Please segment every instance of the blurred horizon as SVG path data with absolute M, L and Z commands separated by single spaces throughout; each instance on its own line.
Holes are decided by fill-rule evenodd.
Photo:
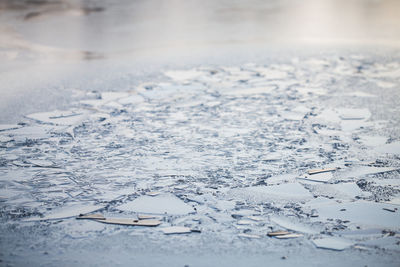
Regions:
M 21 54 L 26 53 L 31 57 L 54 57 L 58 60 L 81 58 L 90 59 L 110 58 L 147 53 L 151 55 L 155 52 L 166 52 L 179 54 L 186 50 L 199 47 L 206 49 L 237 45 L 292 46 L 308 44 L 317 45 L 368 45 L 400 47 L 400 2 L 393 0 L 380 1 L 376 0 L 325 0 L 321 1 L 313 0 L 298 1 L 294 0 L 270 1 L 172 1 L 130 1 L 126 0 L 109 1 L 21 0 L 19 1 L 2 1 L 0 6 L 1 22 L 1 48 L 7 56 L 7 49 Z M 8 58 L 12 58 L 12 53 L 8 53 Z
M 92 1 L 88 0 L 2 0 L 0 4 L 0 89 L 2 96 L 0 103 L 0 121 L 13 121 L 25 113 L 68 105 L 69 88 L 85 90 L 103 90 L 112 86 L 114 90 L 126 90 L 142 80 L 157 76 L 164 68 L 186 68 L 199 65 L 218 65 L 241 64 L 249 62 L 267 63 L 268 59 L 281 60 L 321 51 L 332 53 L 356 53 L 365 49 L 393 56 L 399 55 L 400 37 L 400 0 L 303 0 L 263 1 L 259 0 L 245 1 L 147 0 Z M 117 79 L 128 79 L 132 84 L 128 84 Z

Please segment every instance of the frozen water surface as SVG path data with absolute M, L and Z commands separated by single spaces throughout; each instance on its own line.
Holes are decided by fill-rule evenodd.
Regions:
M 400 154 L 400 142 L 392 142 L 394 143 L 386 144 L 381 146 L 376 149 L 379 152 L 383 153 L 398 154 L 396 155 Z
M 156 1 L 69 1 L 15 1 L 7 13 L 0 2 L 0 34 L 0 91 L 0 260 L 0 265 L 69 266 L 77 265 L 172 266 L 259 266 L 268 262 L 272 266 L 398 266 L 400 219 L 399 153 L 400 131 L 400 69 L 398 49 L 398 3 L 394 1 L 332 1 L 307 1 L 203 1 L 201 6 L 193 1 L 174 1 L 162 4 Z M 125 222 L 157 215 L 161 226 L 152 227 L 106 224 L 91 220 L 75 220 L 80 213 L 95 213 Z M 285 239 L 271 238 L 266 233 L 284 230 L 291 232 Z M 366 45 L 389 45 L 382 52 L 365 49 Z M 334 171 L 309 175 L 308 170 L 334 168 Z M 381 18 L 391 15 L 395 26 L 388 28 Z M 338 45 L 320 52 L 327 43 Z M 332 9 L 337 11 L 333 15 L 324 13 Z M 310 41 L 315 46 L 304 47 Z
M 195 211 L 189 205 L 180 200 L 176 197 L 172 195 L 159 195 L 157 196 L 142 196 L 138 198 L 131 202 L 126 203 L 120 206 L 118 206 L 115 208 L 125 211 L 132 211 L 142 213 L 150 213 L 176 215 L 184 215 L 189 213 L 193 213 Z
M 343 250 L 351 246 L 352 244 L 353 243 L 343 239 L 328 237 L 324 237 L 326 238 L 322 238 L 313 240 L 313 244 L 314 243 L 316 247 L 321 248 L 327 249 L 338 250 L 338 251 Z
M 13 129 L 19 128 L 22 126 L 15 124 L 0 124 L 0 131 L 8 130 Z
M 229 194 L 233 196 L 250 202 L 265 203 L 277 201 L 303 201 L 313 198 L 309 191 L 304 188 L 301 184 L 297 183 L 286 183 L 286 184 L 266 186 L 258 186 L 245 188 L 241 188 L 233 189 Z
M 323 196 L 333 198 L 337 198 L 343 200 L 347 199 L 352 200 L 357 199 L 355 198 L 368 196 L 372 195 L 368 192 L 366 192 L 362 191 L 356 183 L 340 183 L 338 184 L 324 184 L 311 186 L 310 189 L 315 195 Z
M 395 211 L 396 207 L 390 204 L 360 201 L 358 201 L 345 203 L 331 204 L 316 206 L 319 216 L 324 219 L 339 219 L 343 221 L 347 221 L 351 224 L 355 224 L 360 227 L 364 228 L 379 227 L 397 230 L 400 224 L 400 213 Z M 392 208 L 395 212 L 391 212 Z
M 37 113 L 25 115 L 29 120 L 17 125 L 3 126 L 1 133 L 0 190 L 1 212 L 4 231 L 13 225 L 24 232 L 46 224 L 54 241 L 67 244 L 69 239 L 81 239 L 82 245 L 91 243 L 94 238 L 110 238 L 123 235 L 147 238 L 144 244 L 151 246 L 166 244 L 165 251 L 182 249 L 181 242 L 223 252 L 227 247 L 218 240 L 230 241 L 238 251 L 259 251 L 271 240 L 265 235 L 271 230 L 287 229 L 294 232 L 285 239 L 275 239 L 266 247 L 278 251 L 288 244 L 298 248 L 301 241 L 309 252 L 319 248 L 352 251 L 356 249 L 353 241 L 322 237 L 328 233 L 338 235 L 345 230 L 378 229 L 375 235 L 359 232 L 358 241 L 377 239 L 376 251 L 380 250 L 378 239 L 385 239 L 385 231 L 393 231 L 397 239 L 400 223 L 398 199 L 399 162 L 396 153 L 399 137 L 399 116 L 371 108 L 371 100 L 377 107 L 396 103 L 369 97 L 367 103 L 360 98 L 355 102 L 337 101 L 337 87 L 332 88 L 330 80 L 338 75 L 326 69 L 323 76 L 310 83 L 306 90 L 281 81 L 289 76 L 305 84 L 308 76 L 317 74 L 295 61 L 293 69 L 276 63 L 272 70 L 257 64 L 247 64 L 237 68 L 218 67 L 211 73 L 205 66 L 189 70 L 167 71 L 168 80 L 141 85 L 128 92 L 83 93 L 72 109 Z M 110 225 L 96 226 L 96 222 L 84 223 L 76 221 L 73 216 L 96 211 L 112 218 L 122 217 L 124 221 L 148 214 L 162 215 L 161 229 Z M 359 61 L 346 60 L 326 58 L 326 64 L 351 67 Z M 333 170 L 314 174 L 307 172 L 319 168 Z M 397 251 L 398 247 L 382 242 L 384 248 Z M 255 241 L 243 248 L 243 242 Z M 47 240 L 40 233 L 37 240 Z M 324 88 L 324 94 L 313 88 Z M 63 227 L 58 226 L 59 221 L 66 222 Z M 145 249 L 138 245 L 131 245 L 137 249 Z M 177 237 L 169 234 L 186 233 Z M 372 93 L 388 89 L 378 88 Z
M 104 206 L 96 205 L 91 204 L 93 203 L 82 203 L 78 204 L 72 204 L 50 212 L 48 214 L 44 214 L 44 217 L 36 218 L 35 217 L 29 218 L 23 221 L 40 221 L 60 219 L 71 217 L 75 217 L 81 214 L 85 214 L 88 213 L 104 208 Z
M 129 233 L 130 237 L 143 237 L 148 247 L 168 244 L 165 250 L 182 250 L 182 242 L 204 246 L 208 249 L 222 252 L 229 248 L 218 240 L 230 241 L 238 251 L 256 252 L 272 241 L 265 235 L 272 229 L 287 229 L 294 232 L 285 239 L 275 239 L 266 248 L 279 251 L 287 244 L 298 247 L 301 241 L 309 252 L 319 248 L 355 251 L 355 242 L 320 236 L 328 233 L 338 235 L 345 230 L 377 228 L 378 234 L 359 233 L 358 241 L 385 238 L 385 231 L 399 231 L 400 221 L 397 202 L 399 193 L 398 178 L 400 165 L 396 153 L 399 137 L 399 123 L 396 111 L 385 112 L 372 106 L 395 105 L 389 99 L 359 96 L 355 101 L 338 100 L 337 86 L 332 87 L 331 80 L 339 75 L 327 66 L 323 76 L 307 82 L 308 75 L 317 75 L 300 63 L 292 62 L 293 68 L 278 64 L 270 68 L 257 64 L 246 64 L 237 68 L 219 66 L 210 72 L 206 66 L 189 70 L 167 71 L 163 81 L 140 85 L 127 92 L 86 93 L 77 98 L 73 108 L 25 115 L 28 120 L 18 125 L 6 125 L 1 129 L 0 194 L 3 231 L 12 226 L 26 232 L 46 224 L 53 241 L 68 244 L 69 239 L 80 239 L 82 245 L 91 243 L 94 238 L 111 238 Z M 110 225 L 96 226 L 96 222 L 84 223 L 75 221 L 74 216 L 96 210 L 111 218 L 122 217 L 126 220 L 147 214 L 162 215 L 161 229 Z M 362 62 L 352 59 L 344 60 L 328 57 L 324 64 L 350 67 Z M 300 87 L 284 82 L 289 76 L 305 86 Z M 317 168 L 335 170 L 313 174 L 306 173 Z M 375 88 L 365 92 L 377 94 L 386 88 Z M 383 247 L 396 251 L 398 247 L 384 243 Z M 145 249 L 145 245 L 131 245 L 136 249 Z M 375 250 L 379 251 L 381 243 L 377 241 Z M 63 227 L 58 226 L 59 221 L 66 222 Z M 47 240 L 39 233 L 38 240 Z M 255 242 L 241 247 L 251 239 Z M 340 74 L 343 81 L 349 76 Z

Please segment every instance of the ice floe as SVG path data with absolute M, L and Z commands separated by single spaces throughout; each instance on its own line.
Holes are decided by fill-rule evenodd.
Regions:
M 384 167 L 364 166 L 354 166 L 354 167 L 346 169 L 344 169 L 339 172 L 338 172 L 337 176 L 342 179 L 351 178 L 360 178 L 368 175 L 372 175 L 382 173 L 395 171 L 400 170 L 400 167 Z
M 202 75 L 203 73 L 203 72 L 195 70 L 179 71 L 175 71 L 168 71 L 164 72 L 165 75 L 175 81 L 179 81 L 180 82 L 194 79 Z
M 323 230 L 321 226 L 312 225 L 308 225 L 305 223 L 295 219 L 296 218 L 292 218 L 274 215 L 270 219 L 270 221 L 286 229 L 298 232 L 309 234 L 317 234 L 321 231 Z
M 72 230 L 73 226 L 101 231 L 101 235 L 124 233 L 137 236 L 155 237 L 159 243 L 185 239 L 190 243 L 194 235 L 168 236 L 175 233 L 189 233 L 202 231 L 201 240 L 228 240 L 255 245 L 267 242 L 294 245 L 311 243 L 317 247 L 338 250 L 348 248 L 342 238 L 369 248 L 374 246 L 366 241 L 382 238 L 382 247 L 386 246 L 382 230 L 399 230 L 398 134 L 395 101 L 379 90 L 392 90 L 375 87 L 375 81 L 397 82 L 393 79 L 380 77 L 368 78 L 368 74 L 358 73 L 356 67 L 341 60 L 312 60 L 304 63 L 298 59 L 296 67 L 280 64 L 260 66 L 256 64 L 230 67 L 202 67 L 189 70 L 168 71 L 163 81 L 138 85 L 130 92 L 92 92 L 80 95 L 70 110 L 28 114 L 23 123 L 0 126 L 0 198 L 4 220 L 18 224 L 21 217 L 39 221 L 56 219 L 56 222 L 42 222 L 52 228 L 62 224 L 66 233 L 75 238 L 83 232 Z M 93 215 L 83 220 L 59 220 L 94 211 L 105 206 L 100 218 Z M 352 91 L 354 81 L 362 78 L 358 85 L 370 84 L 368 91 Z M 278 233 L 282 241 L 267 239 L 266 233 Z M 144 228 L 130 226 L 155 226 L 161 224 L 158 228 Z M 340 75 L 341 79 L 334 82 L 334 75 Z M 314 68 L 323 72 L 314 74 Z M 360 231 L 353 236 L 350 231 Z
M 345 249 L 348 248 L 354 244 L 350 241 L 345 239 L 334 237 L 322 237 L 324 238 L 320 238 L 312 240 L 312 241 L 317 248 L 329 249 L 334 250 L 340 251 Z
M 358 200 L 360 201 L 331 204 L 314 205 L 313 207 L 318 211 L 319 217 L 318 219 L 339 219 L 343 221 L 348 221 L 352 224 L 355 224 L 363 228 L 377 227 L 398 229 L 400 225 L 400 212 L 389 212 L 384 210 L 384 208 L 395 208 L 396 206 L 389 204 Z
M 96 211 L 97 210 L 104 208 L 104 206 L 91 203 L 79 203 L 75 204 L 71 204 L 57 208 L 56 208 L 45 214 L 44 213 L 44 217 L 33 217 L 25 219 L 23 220 L 26 221 L 38 221 L 51 220 L 68 218 L 77 216 L 80 214 L 84 214 Z
M 15 124 L 0 124 L 0 131 L 15 129 L 22 127 L 21 125 Z
M 87 111 L 80 110 L 64 111 L 54 110 L 56 111 L 48 112 L 44 112 L 31 114 L 27 115 L 28 118 L 39 121 L 39 122 L 52 124 L 57 125 L 65 125 L 67 126 L 79 124 L 81 122 L 87 117 Z
M 120 210 L 127 211 L 155 214 L 162 214 L 166 213 L 172 215 L 183 215 L 195 212 L 193 208 L 175 196 L 171 194 L 161 194 L 163 195 L 151 196 L 142 196 L 134 200 L 121 205 L 116 207 Z
M 381 153 L 396 154 L 400 154 L 400 142 L 394 142 L 392 143 L 383 145 L 376 148 L 376 151 Z
M 227 193 L 234 198 L 241 199 L 252 202 L 259 203 L 273 201 L 305 201 L 313 198 L 309 191 L 304 188 L 301 184 L 297 183 L 288 183 L 284 184 L 267 186 L 257 186 L 241 188 L 233 189 Z
M 337 199 L 346 200 L 355 200 L 356 198 L 365 197 L 371 196 L 371 193 L 362 191 L 357 185 L 358 184 L 354 183 L 350 182 L 350 183 L 329 184 L 325 184 L 313 185 L 312 187 L 312 191 L 315 195 L 328 197 Z
M 301 176 L 299 179 L 300 180 L 303 182 L 306 181 L 323 182 L 327 182 L 333 178 L 333 174 L 330 172 L 321 172 L 323 173 L 318 173 L 310 175 L 311 174 L 306 174 L 303 179 Z

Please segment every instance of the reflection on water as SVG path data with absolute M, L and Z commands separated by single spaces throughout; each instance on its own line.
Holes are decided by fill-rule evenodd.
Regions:
M 71 55 L 72 51 L 79 51 L 79 58 L 87 59 L 84 51 L 90 51 L 111 56 L 149 52 L 150 54 L 159 49 L 173 53 L 179 53 L 183 50 L 189 50 L 194 47 L 219 47 L 237 44 L 288 45 L 295 45 L 307 43 L 316 44 L 323 43 L 333 45 L 339 44 L 374 45 L 388 45 L 398 47 L 400 42 L 400 1 L 392 0 L 381 1 L 377 0 L 346 0 L 264 1 L 259 0 L 245 1 L 203 1 L 187 0 L 159 1 L 155 0 L 145 1 L 141 0 L 137 1 L 125 0 L 115 2 L 106 1 L 26 0 L 0 2 L 1 48 L 8 50 L 15 50 L 19 53 L 29 52 L 60 57 L 59 52 Z
M 229 64 L 234 65 L 249 62 L 267 64 L 265 58 L 272 57 L 278 59 L 311 51 L 318 53 L 318 49 L 333 49 L 336 54 L 338 49 L 381 48 L 385 51 L 398 51 L 400 44 L 400 0 L 250 0 L 246 1 L 232 0 L 172 0 L 168 1 L 158 0 L 0 0 L 0 121 L 10 122 L 28 112 L 60 108 L 60 103 L 67 103 L 71 88 L 79 88 L 83 90 L 126 90 L 141 79 L 146 79 L 164 68 L 187 68 L 191 65 Z

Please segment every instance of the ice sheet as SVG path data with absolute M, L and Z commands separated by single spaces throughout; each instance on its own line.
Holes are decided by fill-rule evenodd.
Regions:
M 349 247 L 354 244 L 351 241 L 339 238 L 331 237 L 323 237 L 325 238 L 320 238 L 312 240 L 312 241 L 317 248 L 329 249 L 334 250 L 340 251 L 345 249 Z
M 134 200 L 121 205 L 116 207 L 119 209 L 125 211 L 130 211 L 143 213 L 158 214 L 162 214 L 166 213 L 172 215 L 183 215 L 193 213 L 194 209 L 189 205 L 184 202 L 175 196 L 170 194 L 164 194 L 153 197 L 154 196 L 142 196 Z
M 85 203 L 71 204 L 57 208 L 55 208 L 49 212 L 45 214 L 44 213 L 44 217 L 33 217 L 25 219 L 23 220 L 28 222 L 33 221 L 38 221 L 51 220 L 68 218 L 77 216 L 80 214 L 84 214 L 96 211 L 97 210 L 104 208 L 105 207 L 101 205 L 97 205 L 89 202 L 90 203 Z
M 66 111 L 54 110 L 56 111 L 48 112 L 44 112 L 31 114 L 27 115 L 28 118 L 39 121 L 40 122 L 58 125 L 62 125 L 69 126 L 78 124 L 87 118 L 87 111 L 80 110 L 74 111 Z
M 398 154 L 400 154 L 400 142 L 394 142 L 392 143 L 383 145 L 376 148 L 376 152 L 377 151 L 381 153 Z
M 232 189 L 232 190 L 228 192 L 229 195 L 235 198 L 247 200 L 248 201 L 257 203 L 273 201 L 306 201 L 312 199 L 312 195 L 301 184 L 297 183 L 288 183 L 284 184 L 267 186 L 258 186 L 243 188 Z
M 343 221 L 348 220 L 351 224 L 355 224 L 365 228 L 377 227 L 397 229 L 400 227 L 400 212 L 388 212 L 382 208 L 394 208 L 397 206 L 388 204 L 365 201 L 357 201 L 355 202 L 349 202 L 333 204 L 317 205 L 311 207 L 315 208 L 318 212 L 320 218 L 325 219 L 339 219 Z

